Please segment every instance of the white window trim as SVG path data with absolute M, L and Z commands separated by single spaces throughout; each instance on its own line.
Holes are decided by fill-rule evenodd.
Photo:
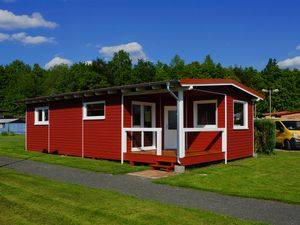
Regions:
M 142 128 L 144 127 L 144 107 L 141 107 L 141 125 L 133 125 L 133 105 L 147 106 L 151 106 L 152 108 L 152 126 L 153 128 L 156 127 L 156 105 L 155 103 L 138 101 L 132 101 L 131 108 L 131 127 Z M 143 135 L 141 137 L 141 147 L 132 147 L 132 151 L 149 150 L 157 149 L 156 148 L 155 142 L 156 144 L 156 136 L 153 132 L 153 145 L 144 147 L 144 144 Z M 141 133 L 143 134 L 143 132 Z
M 83 120 L 101 120 L 105 119 L 106 111 L 106 106 L 105 101 L 95 101 L 93 102 L 84 102 L 83 105 Z M 87 105 L 91 105 L 92 104 L 104 104 L 104 115 L 102 116 L 87 116 Z
M 193 104 L 193 123 L 195 128 L 217 128 L 218 126 L 218 103 L 217 99 L 212 99 L 214 100 L 204 100 L 194 101 Z M 212 125 L 198 125 L 197 122 L 197 105 L 200 104 L 206 104 L 209 103 L 215 103 L 216 106 L 215 117 L 216 124 Z
M 49 125 L 49 107 L 47 106 L 43 106 L 45 107 L 36 107 L 34 111 L 34 125 Z M 39 121 L 38 118 L 38 111 L 39 111 L 42 110 L 42 121 Z M 45 121 L 45 110 L 48 110 L 48 121 Z
M 233 100 L 233 129 L 237 130 L 248 129 L 249 129 L 248 124 L 248 103 L 247 101 Z M 237 125 L 234 124 L 234 113 L 235 115 L 234 109 L 234 105 L 235 103 L 239 103 L 243 104 L 243 110 L 244 124 L 243 126 Z

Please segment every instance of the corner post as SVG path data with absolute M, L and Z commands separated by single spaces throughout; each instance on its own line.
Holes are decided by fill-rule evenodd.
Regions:
M 126 131 L 124 131 L 124 96 L 122 92 L 121 94 L 121 162 L 123 165 L 124 159 L 124 153 L 126 152 L 127 148 L 126 143 L 127 145 L 126 141 L 127 139 L 126 135 Z
M 184 130 L 184 97 L 183 90 L 181 89 L 178 90 L 177 109 L 177 145 L 178 143 L 177 150 L 177 161 L 180 161 L 180 158 L 184 158 L 185 156 L 185 149 Z

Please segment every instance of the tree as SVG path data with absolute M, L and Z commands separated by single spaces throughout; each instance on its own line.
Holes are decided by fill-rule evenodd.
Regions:
M 110 76 L 108 79 L 109 83 L 114 86 L 122 85 L 126 84 L 130 84 L 133 79 L 132 78 L 132 62 L 128 53 L 122 50 L 120 51 L 114 54 L 114 55 L 112 59 L 108 64 L 109 68 Z
M 155 72 L 156 74 L 155 68 L 152 62 L 139 59 L 136 65 L 134 66 L 132 79 L 133 83 L 138 83 L 154 81 L 155 77 Z

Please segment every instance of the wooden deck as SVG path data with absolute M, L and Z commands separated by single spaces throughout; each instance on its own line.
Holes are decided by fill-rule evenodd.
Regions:
M 157 156 L 155 150 L 149 150 L 145 151 L 141 151 L 131 152 L 124 153 L 124 159 L 125 161 L 129 161 L 133 166 L 135 162 L 153 164 L 160 162 L 165 162 L 177 164 L 176 154 L 176 150 L 162 150 L 162 154 L 161 156 Z M 209 150 L 211 151 L 195 151 L 191 152 L 187 150 L 186 155 L 184 158 L 180 159 L 181 165 L 187 166 L 209 162 L 224 160 L 224 152 L 217 151 L 213 151 Z

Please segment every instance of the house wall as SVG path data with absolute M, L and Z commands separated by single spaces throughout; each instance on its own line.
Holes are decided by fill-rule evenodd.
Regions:
M 201 88 L 213 91 L 227 94 L 227 154 L 228 160 L 231 160 L 240 158 L 253 156 L 253 148 L 254 150 L 253 141 L 253 107 L 251 99 L 252 97 L 242 91 L 230 86 L 225 87 Z M 248 129 L 238 130 L 240 129 L 234 129 L 233 112 L 234 114 L 233 103 L 234 100 L 247 101 L 248 103 Z
M 44 105 L 38 104 L 31 104 L 27 106 L 26 120 L 27 126 L 27 131 L 26 138 L 27 138 L 26 143 L 26 148 L 27 150 L 43 152 L 48 152 L 48 125 L 34 125 L 34 109 L 35 107 L 39 107 L 47 105 L 48 107 L 48 104 L 42 104 Z
M 51 102 L 47 104 L 28 105 L 27 118 L 28 123 L 27 130 L 27 146 L 28 150 L 39 151 L 47 151 L 60 154 L 98 158 L 114 159 L 119 160 L 121 156 L 121 95 L 106 95 L 89 98 L 85 98 L 83 102 L 94 101 L 105 101 L 105 119 L 101 120 L 82 120 L 82 114 L 83 108 L 82 103 L 82 99 L 76 99 Z M 49 106 L 49 125 L 34 125 L 34 108 L 41 106 Z
M 156 107 L 156 127 L 162 127 L 162 147 L 164 150 L 164 106 L 176 106 L 176 102 L 175 98 L 168 93 L 159 93 L 161 94 L 148 95 L 126 96 L 124 102 L 124 127 L 131 127 L 132 125 L 131 110 L 132 102 L 137 101 L 155 103 Z M 224 96 L 213 95 L 209 94 L 209 95 L 201 93 L 197 91 L 186 91 L 184 95 L 185 97 L 184 111 L 185 117 L 184 124 L 185 122 L 185 127 L 193 127 L 193 101 L 206 100 L 217 99 L 218 103 L 218 127 L 225 127 L 224 116 Z M 222 141 L 220 132 L 199 132 L 195 133 L 188 133 L 186 137 L 187 150 L 186 151 L 190 152 L 209 151 L 207 150 L 216 151 L 221 151 Z M 127 140 L 127 150 L 130 151 L 132 146 L 132 138 L 129 133 Z M 140 135 L 135 135 L 136 139 L 140 138 Z

